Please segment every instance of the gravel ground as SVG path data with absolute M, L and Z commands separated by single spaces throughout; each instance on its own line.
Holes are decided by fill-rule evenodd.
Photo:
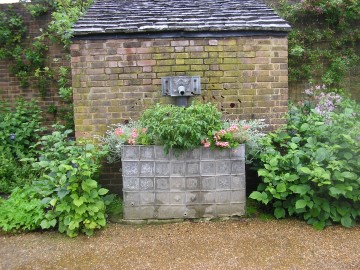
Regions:
M 55 232 L 42 232 L 13 235 L 0 235 L 0 270 L 17 269 L 194 269 L 344 269 L 360 269 L 360 226 L 349 229 L 338 226 L 330 227 L 322 231 L 317 231 L 302 222 L 293 220 L 275 221 L 261 221 L 257 219 L 244 219 L 237 221 L 193 223 L 188 222 L 158 225 L 133 225 L 111 224 L 105 229 L 99 232 L 93 237 L 80 236 L 72 239 Z

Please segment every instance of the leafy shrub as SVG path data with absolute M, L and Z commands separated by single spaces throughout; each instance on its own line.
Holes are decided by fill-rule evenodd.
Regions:
M 143 114 L 140 120 L 143 126 L 147 128 L 147 133 L 151 141 L 158 145 L 163 145 L 166 152 L 168 152 L 170 148 L 177 150 L 182 150 L 191 149 L 199 146 L 199 144 L 207 135 L 209 131 L 221 130 L 221 114 L 214 105 L 209 103 L 205 104 L 195 103 L 186 108 L 170 105 L 162 105 L 158 104 L 152 108 L 147 109 Z
M 265 148 L 260 157 L 263 167 L 257 171 L 263 182 L 259 185 L 258 190 L 252 193 L 249 197 L 263 203 L 272 205 L 274 209 L 274 215 L 278 218 L 295 215 L 304 219 L 316 228 L 321 229 L 334 222 L 347 227 L 354 225 L 360 214 L 360 109 L 357 103 L 343 98 L 342 101 L 328 106 L 321 106 L 321 111 L 315 109 L 319 104 L 312 105 L 306 104 L 299 107 L 293 106 L 291 107 L 287 126 L 274 133 L 269 134 L 262 142 Z M 337 95 L 333 94 L 326 97 L 333 97 Z
M 341 84 L 343 79 L 348 73 L 351 68 L 355 67 L 359 64 L 360 56 L 357 48 L 360 37 L 360 32 L 359 27 L 353 27 L 359 24 L 360 1 L 351 0 L 305 0 L 301 1 L 281 0 L 277 5 L 281 16 L 287 20 L 291 24 L 293 28 L 289 35 L 289 80 L 295 82 L 301 80 L 311 81 L 313 82 L 319 80 L 328 85 L 337 85 Z
M 10 194 L 14 188 L 23 186 L 26 184 L 30 184 L 33 180 L 37 178 L 36 173 L 32 170 L 32 166 L 28 163 L 22 162 L 15 158 L 8 151 L 4 151 L 0 153 L 0 193 Z
M 32 186 L 27 185 L 22 188 L 15 188 L 11 195 L 7 200 L 0 201 L 0 228 L 5 231 L 16 231 L 21 230 L 26 231 L 35 230 L 40 228 L 40 224 L 45 217 L 45 211 L 46 205 L 42 203 L 41 199 L 40 199 L 38 194 Z
M 45 129 L 41 125 L 42 118 L 40 109 L 35 100 L 28 102 L 22 99 L 18 99 L 15 104 L 15 108 L 11 108 L 10 105 L 4 102 L 0 102 L 0 151 L 10 151 L 13 157 L 17 157 L 30 156 L 35 154 L 35 148 L 32 147 L 40 137 L 41 132 Z
M 76 236 L 80 231 L 90 236 L 95 232 L 93 231 L 106 225 L 105 203 L 102 197 L 109 191 L 103 188 L 100 188 L 96 180 L 98 170 L 100 166 L 100 159 L 104 156 L 105 152 L 99 151 L 91 144 L 78 144 L 74 141 L 68 139 L 68 135 L 73 131 L 68 130 L 64 132 L 55 131 L 50 135 L 43 136 L 35 146 L 41 149 L 39 159 L 31 158 L 23 159 L 32 163 L 33 168 L 40 176 L 37 181 L 32 182 L 31 187 L 26 187 L 21 191 L 25 194 L 24 201 L 31 202 L 34 206 L 33 211 L 27 212 L 22 211 L 21 205 L 16 204 L 17 200 L 3 202 L 4 205 L 9 208 L 13 207 L 15 212 L 18 206 L 20 215 L 26 216 L 26 221 L 22 224 L 17 221 L 15 224 L 11 216 L 5 215 L 0 217 L 0 225 L 4 230 L 23 229 L 32 229 L 40 227 L 46 229 L 53 227 L 57 227 L 60 232 L 64 232 L 71 237 Z M 43 212 L 43 216 L 39 223 L 37 212 L 41 208 Z M 18 198 L 18 188 L 10 197 Z M 34 210 L 36 212 L 33 217 L 33 224 L 31 224 L 31 216 Z

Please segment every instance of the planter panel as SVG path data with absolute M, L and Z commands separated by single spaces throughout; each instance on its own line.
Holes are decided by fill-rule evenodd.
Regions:
M 164 154 L 163 148 L 159 146 L 132 146 L 128 145 L 123 147 L 122 158 L 124 212 L 124 219 L 129 220 L 202 218 L 211 218 L 243 215 L 245 211 L 246 194 L 245 189 L 245 146 L 241 145 L 235 149 L 214 150 L 205 148 L 200 148 L 183 152 L 179 155 L 175 155 L 171 150 L 169 154 Z

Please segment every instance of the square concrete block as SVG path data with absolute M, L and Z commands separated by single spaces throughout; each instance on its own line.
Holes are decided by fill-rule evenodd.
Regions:
M 245 161 L 243 160 L 232 160 L 231 163 L 231 173 L 234 174 L 240 174 L 244 173 L 245 169 Z
M 170 190 L 170 178 L 168 177 L 156 177 L 155 180 L 155 184 L 156 190 Z
M 230 190 L 231 186 L 231 176 L 229 175 L 224 175 L 220 176 L 217 176 L 216 179 L 217 190 Z
M 150 177 L 143 177 L 139 179 L 139 185 L 141 190 L 154 190 L 154 178 Z
M 231 191 L 231 203 L 245 203 L 246 199 L 246 193 L 244 188 L 243 190 Z
M 159 161 L 155 163 L 155 175 L 158 176 L 169 176 L 170 174 L 170 162 L 166 162 Z
M 230 149 L 214 149 L 213 152 L 214 157 L 216 160 L 225 159 L 229 159 L 230 157 Z
M 140 164 L 140 175 L 143 176 L 154 176 L 155 168 L 155 163 L 152 161 L 141 161 Z
M 171 162 L 171 170 L 170 175 L 173 176 L 185 176 L 185 170 L 186 170 L 185 166 L 185 162 L 181 162 L 177 161 L 175 162 Z
M 130 161 L 123 161 L 122 164 L 122 172 L 124 177 L 129 176 L 138 176 L 139 174 L 139 169 L 138 162 Z
M 155 147 L 140 146 L 140 160 L 154 160 L 155 157 L 154 148 Z
M 139 182 L 139 178 L 135 177 L 123 177 L 123 190 L 126 191 L 132 191 L 139 190 L 140 185 Z
M 246 210 L 245 203 L 232 203 L 227 206 L 229 214 L 229 215 L 234 216 L 243 216 L 245 214 Z M 219 206 L 218 204 L 217 207 Z
M 185 204 L 186 196 L 185 192 L 171 192 L 170 195 L 170 204 L 173 205 L 183 205 Z
M 156 192 L 155 197 L 155 204 L 158 205 L 169 205 L 171 203 L 170 194 L 169 192 L 158 192 L 160 191 Z
M 216 193 L 214 191 L 208 192 L 202 191 L 201 194 L 203 202 L 203 203 L 208 204 L 212 204 L 216 202 Z
M 158 218 L 161 219 L 181 218 L 186 218 L 187 216 L 187 211 L 185 206 L 181 206 L 181 205 L 176 206 L 172 205 L 173 206 L 160 206 L 158 209 Z
M 238 159 L 245 159 L 245 146 L 243 145 L 241 145 L 236 148 L 230 150 L 230 152 L 231 158 Z
M 205 176 L 201 177 L 201 186 L 202 190 L 215 190 L 216 188 L 216 177 L 212 176 Z
M 246 183 L 245 174 L 241 174 L 239 175 L 231 176 L 231 188 L 236 190 L 237 189 L 245 189 L 246 185 Z
M 165 149 L 161 146 L 148 146 L 151 147 L 154 149 L 155 159 L 158 160 L 169 160 L 170 156 L 170 155 L 165 153 L 164 150 Z
M 192 160 L 199 161 L 200 157 L 200 148 L 195 148 L 197 149 L 190 150 L 185 152 L 184 155 L 185 160 Z
M 211 176 L 216 174 L 216 162 L 214 161 L 201 161 L 200 166 L 200 174 L 203 176 L 207 176 L 207 175 Z
M 186 165 L 186 175 L 188 176 L 195 175 L 199 175 L 200 173 L 200 162 L 196 161 L 192 161 L 194 162 L 187 162 Z
M 153 206 L 147 206 L 135 207 L 131 207 L 125 206 L 124 209 L 124 219 L 130 220 L 143 219 L 153 219 L 155 216 L 155 207 Z
M 226 204 L 230 203 L 231 199 L 231 192 L 229 191 L 217 191 L 216 194 L 216 203 L 219 204 Z
M 186 178 L 186 189 L 189 190 L 200 190 L 201 187 L 200 182 L 200 177 L 190 177 Z
M 124 192 L 124 205 L 127 206 L 136 207 L 134 206 L 139 206 L 140 202 L 140 193 L 138 192 Z
M 216 171 L 217 175 L 230 175 L 231 173 L 231 161 L 229 160 L 220 160 L 216 161 Z
M 233 212 L 233 208 L 229 206 L 231 205 L 229 204 L 217 204 L 215 205 L 216 211 L 216 216 L 221 217 L 225 217 L 232 216 Z
M 214 160 L 214 156 L 212 151 L 214 151 L 209 148 L 202 147 L 201 146 L 200 151 L 201 160 Z
M 122 161 L 131 160 L 139 160 L 139 155 L 140 151 L 139 146 L 130 146 L 124 145 L 122 149 Z
M 197 191 L 193 191 L 195 192 L 186 192 L 185 204 L 188 205 L 194 204 L 198 204 L 202 202 L 202 196 L 201 192 Z
M 185 190 L 185 178 L 181 177 L 171 177 L 170 180 L 170 190 Z
M 140 205 L 154 205 L 155 203 L 155 192 L 141 192 L 140 195 Z

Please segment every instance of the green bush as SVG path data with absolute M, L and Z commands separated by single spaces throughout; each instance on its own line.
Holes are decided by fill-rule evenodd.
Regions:
M 282 218 L 288 215 L 301 217 L 316 228 L 321 229 L 333 223 L 340 223 L 344 226 L 349 227 L 355 224 L 360 215 L 360 109 L 358 104 L 347 99 L 341 99 L 337 94 L 326 94 L 322 93 L 315 106 L 308 102 L 299 107 L 291 106 L 287 126 L 267 136 L 262 142 L 265 149 L 260 156 L 263 167 L 257 171 L 262 180 L 257 191 L 253 192 L 249 197 L 265 204 L 270 204 L 274 209 L 274 215 L 278 218 Z
M 35 230 L 40 228 L 40 224 L 45 217 L 45 211 L 46 206 L 41 200 L 38 193 L 34 189 L 31 185 L 27 185 L 22 188 L 15 188 L 10 196 L 7 200 L 0 201 L 0 228 L 4 231 L 8 232 L 13 231 L 20 231 L 18 230 L 26 231 Z
M 22 99 L 16 101 L 14 109 L 10 105 L 4 102 L 0 102 L 0 151 L 10 151 L 13 157 L 16 157 L 20 158 L 26 156 L 33 156 L 37 150 L 33 147 L 40 137 L 41 132 L 45 130 L 42 127 L 42 122 L 41 111 L 36 101 L 32 101 L 28 102 Z
M 164 145 L 165 152 L 171 148 L 178 150 L 182 150 L 191 149 L 199 146 L 201 141 L 206 137 L 209 131 L 213 131 L 220 130 L 221 126 L 221 114 L 214 105 L 209 103 L 205 104 L 196 103 L 186 108 L 170 105 L 162 105 L 158 104 L 152 108 L 147 109 L 143 114 L 140 121 L 147 129 L 147 133 L 151 141 L 158 145 Z
M 34 157 L 37 151 L 34 145 L 40 137 L 40 133 L 44 130 L 41 126 L 41 120 L 42 120 L 40 108 L 35 101 L 26 102 L 22 99 L 18 99 L 13 108 L 8 104 L 4 102 L 0 102 L 0 193 L 10 193 L 13 188 L 22 186 L 32 181 L 36 176 L 32 170 L 31 166 L 24 162 L 20 162 L 21 158 L 28 157 Z
M 55 131 L 50 135 L 43 136 L 35 146 L 40 149 L 40 155 L 38 159 L 32 158 L 23 159 L 32 163 L 33 168 L 40 176 L 37 180 L 32 182 L 31 186 L 27 186 L 22 189 L 20 193 L 24 193 L 22 200 L 34 206 L 29 212 L 22 210 L 22 205 L 17 203 L 19 195 L 19 189 L 15 190 L 8 201 L 1 203 L 0 208 L 12 209 L 19 212 L 19 218 L 15 222 L 10 215 L 0 215 L 0 226 L 5 231 L 21 229 L 29 230 L 38 228 L 47 229 L 54 227 L 72 237 L 76 236 L 80 232 L 90 235 L 94 234 L 94 230 L 105 226 L 106 222 L 105 204 L 111 203 L 109 199 L 102 199 L 108 190 L 100 188 L 96 180 L 98 170 L 100 166 L 100 160 L 106 152 L 97 150 L 92 144 L 78 144 L 74 141 L 68 139 L 68 135 L 73 131 L 69 130 L 63 132 L 59 131 Z M 43 212 L 42 220 L 39 221 L 38 210 Z
M 10 152 L 6 151 L 0 152 L 0 193 L 10 194 L 14 188 L 23 186 L 26 184 L 30 184 L 33 180 L 37 178 L 36 173 L 32 170 L 32 166 L 28 163 L 20 161 L 12 156 Z

